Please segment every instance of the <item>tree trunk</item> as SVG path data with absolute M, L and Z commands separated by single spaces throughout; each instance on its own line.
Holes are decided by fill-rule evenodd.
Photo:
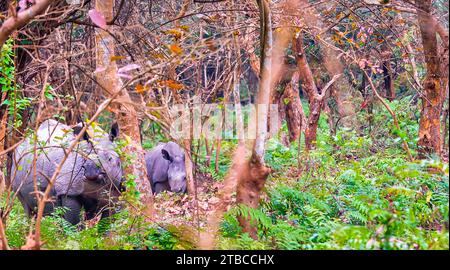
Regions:
M 193 173 L 193 169 L 192 150 L 191 152 L 192 148 L 191 140 L 187 139 L 183 140 L 183 142 L 184 147 L 185 151 L 185 163 L 186 173 L 187 181 L 186 179 L 187 185 L 187 190 L 188 194 L 194 195 L 196 192 Z
M 441 104 L 442 104 L 441 97 L 440 67 L 439 62 L 436 33 L 431 12 L 432 0 L 416 0 L 418 19 L 427 69 L 426 77 L 423 84 L 424 92 L 422 99 L 422 105 L 419 130 L 419 139 L 418 143 L 419 151 L 419 157 L 424 158 L 433 153 L 440 154 L 441 150 L 441 137 L 440 126 Z
M 5 106 L 1 106 L 0 109 L 0 153 L 4 151 L 7 147 L 6 142 L 7 131 L 8 117 L 8 108 Z M 0 170 L 3 170 L 6 160 L 6 155 L 2 156 L 0 156 Z M 2 93 L 1 96 L 0 103 L 1 105 L 6 98 L 6 93 Z
M 438 55 L 440 56 L 441 74 L 440 73 L 441 79 L 441 91 L 443 92 L 442 97 L 442 102 L 448 98 L 448 88 L 449 66 L 449 34 L 447 29 L 438 21 L 436 17 L 432 17 L 436 31 L 440 37 L 442 45 L 439 47 L 439 51 Z
M 300 32 L 297 37 L 294 38 L 293 43 L 293 50 L 296 54 L 297 64 L 299 76 L 302 82 L 302 88 L 308 96 L 309 102 L 309 107 L 310 111 L 305 131 L 305 144 L 308 151 L 314 148 L 317 135 L 317 131 L 318 123 L 323 105 L 323 96 L 319 94 L 310 68 L 307 61 L 305 53 L 303 47 L 303 36 Z
M 243 204 L 251 208 L 257 208 L 259 205 L 260 194 L 265 184 L 267 178 L 270 172 L 269 168 L 265 166 L 264 158 L 265 148 L 265 142 L 267 135 L 268 110 L 272 83 L 272 78 L 274 70 L 272 70 L 273 40 L 272 24 L 269 4 L 267 0 L 258 0 L 258 5 L 260 10 L 261 42 L 261 48 L 262 54 L 260 66 L 261 77 L 258 94 L 258 102 L 259 108 L 267 106 L 261 110 L 257 109 L 256 118 L 256 137 L 253 144 L 253 149 L 251 159 L 245 164 L 241 174 L 239 176 L 237 187 L 237 192 L 236 203 Z M 239 216 L 238 219 L 244 231 L 248 233 L 252 238 L 257 239 L 257 228 L 249 216 Z
M 291 82 L 287 84 L 282 98 L 283 102 L 287 100 L 285 107 L 286 120 L 289 133 L 289 140 L 291 143 L 297 140 L 304 129 L 303 125 L 306 123 L 306 120 L 301 100 L 299 95 L 298 88 L 298 80 L 299 76 L 297 72 L 292 78 Z
M 122 90 L 119 97 L 120 103 L 115 103 L 112 109 L 116 115 L 116 119 L 120 128 L 121 134 L 124 138 L 128 137 L 131 139 L 125 149 L 125 153 L 131 157 L 136 158 L 124 170 L 125 175 L 132 175 L 136 182 L 138 191 L 141 193 L 141 201 L 144 207 L 144 213 L 151 215 L 153 207 L 151 186 L 147 178 L 144 154 L 141 144 L 141 140 L 139 128 L 139 123 L 136 110 L 132 104 L 132 101 L 126 89 L 123 89 L 123 84 L 117 73 L 118 68 L 115 62 L 110 60 L 115 51 L 114 40 L 107 32 L 101 29 L 96 29 L 96 52 L 97 70 L 105 70 L 96 73 L 97 81 L 102 89 L 105 91 L 105 95 L 111 95 L 116 92 Z M 106 21 L 111 21 L 113 17 L 114 0 L 97 0 L 95 4 L 96 10 L 104 15 Z
M 386 51 L 381 54 L 382 62 L 383 77 L 384 81 L 385 94 L 386 98 L 390 101 L 393 101 L 396 97 L 394 81 L 391 63 L 391 58 L 392 54 L 390 50 L 388 48 Z
M 6 144 L 7 128 L 8 112 L 6 108 L 2 111 L 4 112 L 0 111 L 0 153 L 2 153 L 5 149 Z M 7 158 L 6 160 L 7 155 L 0 155 L 0 199 L 5 188 L 6 184 L 6 179 L 3 173 L 4 168 L 7 163 Z
M 443 106 L 447 100 L 447 107 L 445 108 L 441 107 L 442 113 L 443 115 L 442 126 L 441 147 L 442 151 L 447 148 L 446 142 L 446 138 L 449 130 L 445 127 L 448 119 L 449 106 L 448 102 L 449 84 L 449 36 L 448 32 L 438 20 L 434 17 L 436 28 L 436 30 L 440 37 L 441 41 L 441 46 L 439 46 L 440 66 L 441 86 L 441 106 Z

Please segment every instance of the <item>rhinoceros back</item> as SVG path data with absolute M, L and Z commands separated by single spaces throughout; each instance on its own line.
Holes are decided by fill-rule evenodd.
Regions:
M 28 192 L 30 184 L 32 186 L 35 172 L 38 185 L 41 191 L 45 190 L 57 167 L 63 159 L 65 154 L 64 149 L 67 149 L 74 140 L 74 136 L 71 128 L 54 120 L 47 120 L 40 125 L 37 131 L 37 150 L 36 171 L 33 167 L 35 139 L 30 135 L 23 143 L 19 145 L 14 154 L 14 158 L 11 172 L 13 179 L 13 188 L 17 191 L 23 190 Z M 88 148 L 84 142 L 80 142 L 72 153 L 70 153 L 55 181 L 54 192 L 58 195 L 79 195 L 83 190 L 82 166 L 83 160 L 81 153 Z M 22 195 L 27 196 L 27 194 Z

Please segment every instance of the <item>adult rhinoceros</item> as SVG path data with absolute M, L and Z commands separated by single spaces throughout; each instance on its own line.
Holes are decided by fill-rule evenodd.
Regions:
M 73 225 L 80 223 L 80 211 L 84 207 L 88 220 L 101 213 L 102 218 L 109 216 L 118 197 L 122 186 L 123 176 L 119 155 L 116 153 L 114 140 L 118 135 L 118 126 L 114 124 L 109 134 L 97 127 L 90 127 L 73 151 L 69 154 L 57 177 L 51 192 L 53 201 L 46 203 L 44 214 L 51 214 L 56 206 L 66 207 L 64 218 Z M 29 136 L 16 149 L 13 155 L 11 174 L 12 186 L 28 215 L 36 215 L 38 203 L 36 197 L 35 182 L 38 192 L 44 192 L 57 167 L 63 159 L 69 147 L 82 129 L 81 124 L 72 128 L 55 120 L 47 120 L 40 125 L 37 131 L 37 158 L 34 163 L 35 136 Z

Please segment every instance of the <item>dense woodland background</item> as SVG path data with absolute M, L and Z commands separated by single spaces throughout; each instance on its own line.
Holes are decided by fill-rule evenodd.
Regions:
M 448 0 L 340 0 L 324 1 L 292 0 L 235 0 L 213 1 L 174 0 L 100 0 L 94 1 L 0 0 L 0 86 L 0 249 L 367 249 L 449 249 L 448 103 Z M 28 219 L 8 184 L 11 154 L 23 138 L 33 133 L 39 124 L 50 117 L 69 125 L 94 122 L 107 129 L 115 122 L 119 123 L 121 138 L 118 149 L 127 178 L 127 190 L 122 195 L 123 207 L 108 226 L 97 220 L 86 221 L 84 230 L 74 227 L 61 218 L 62 209 L 49 216 Z M 153 197 L 143 164 L 144 150 L 171 139 L 170 129 L 176 117 L 169 109 L 174 103 L 190 107 L 210 103 L 236 105 L 234 115 L 238 123 L 248 126 L 247 104 L 278 104 L 280 129 L 277 134 L 257 133 L 256 138 L 246 139 L 236 127 L 234 139 L 219 138 L 183 139 L 177 142 L 186 149 L 188 184 L 188 194 L 161 193 Z M 270 120 L 264 112 L 256 117 L 265 126 Z M 215 115 L 201 120 L 214 123 Z M 50 199 L 40 194 L 39 200 Z

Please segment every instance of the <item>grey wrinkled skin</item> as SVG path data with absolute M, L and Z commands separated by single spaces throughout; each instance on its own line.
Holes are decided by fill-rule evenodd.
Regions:
M 119 195 L 123 180 L 123 174 L 119 156 L 114 150 L 115 146 L 113 140 L 118 134 L 118 129 L 116 125 L 112 129 L 110 135 L 98 128 L 89 127 L 89 131 L 79 142 L 73 151 L 69 155 L 60 172 L 51 191 L 52 201 L 46 204 L 44 214 L 47 215 L 53 212 L 55 207 L 67 207 L 64 218 L 73 225 L 80 223 L 80 212 L 83 207 L 89 220 L 99 214 L 104 218 L 111 214 L 111 210 Z M 57 167 L 64 157 L 65 153 L 64 149 L 68 149 L 81 129 L 81 125 L 73 128 L 53 120 L 47 120 L 40 125 L 37 134 L 37 157 L 35 169 L 33 165 L 34 153 L 34 136 L 29 136 L 14 151 L 11 172 L 12 186 L 27 214 L 31 216 L 37 214 L 37 203 L 33 179 L 35 174 L 39 192 L 44 192 Z M 90 138 L 87 134 L 94 135 Z
M 161 143 L 150 151 L 146 152 L 145 157 L 148 177 L 151 184 L 153 192 L 157 194 L 163 191 L 169 191 L 182 193 L 186 192 L 186 179 L 185 156 L 183 149 L 179 145 L 174 142 L 170 142 L 166 143 Z

